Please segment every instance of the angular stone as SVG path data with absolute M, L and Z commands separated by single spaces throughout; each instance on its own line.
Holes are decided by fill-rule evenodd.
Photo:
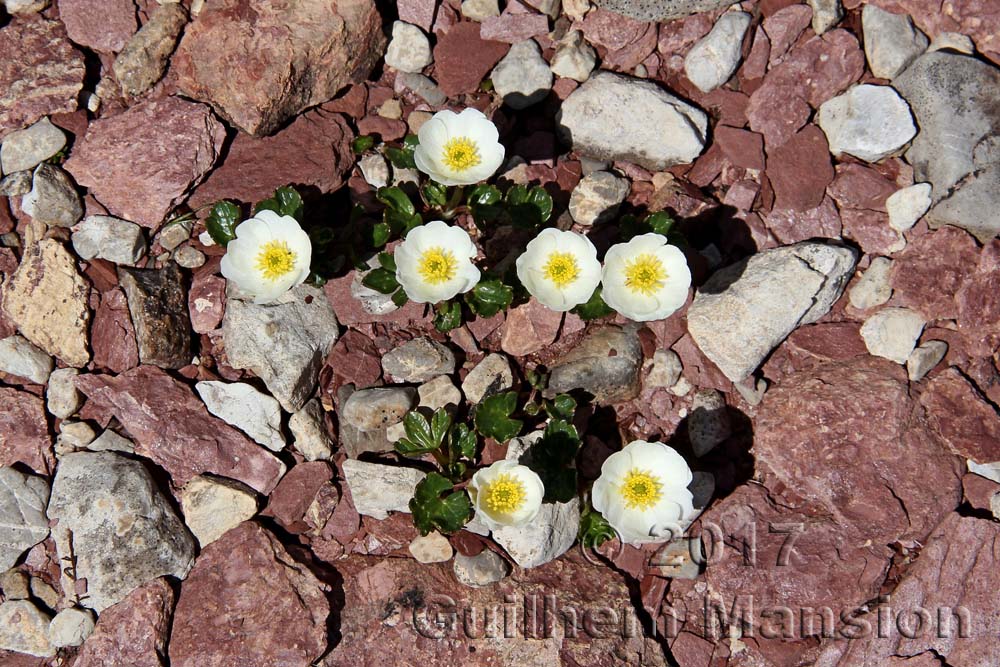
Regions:
M 851 288 L 849 292 L 849 299 L 852 306 L 861 310 L 866 310 L 885 303 L 889 300 L 892 293 L 890 274 L 892 266 L 892 260 L 884 257 L 877 257 L 872 259 L 871 263 L 862 276 Z
M 628 179 L 621 178 L 607 171 L 595 171 L 584 177 L 573 190 L 569 203 L 569 212 L 576 223 L 585 226 L 590 226 L 613 219 L 618 211 L 619 206 L 628 196 L 631 186 Z
M 884 308 L 867 319 L 861 329 L 861 334 L 870 353 L 875 356 L 886 358 L 901 364 L 905 364 L 913 350 L 924 328 L 925 320 L 920 314 L 907 308 Z
M 71 237 L 74 250 L 81 258 L 88 261 L 95 258 L 103 259 L 117 264 L 134 265 L 146 252 L 147 244 L 141 227 L 133 223 L 110 216 L 93 215 L 87 217 L 76 228 Z
M 372 0 L 355 0 L 342 6 L 316 1 L 285 4 L 254 0 L 248 6 L 241 0 L 220 0 L 188 26 L 171 61 L 172 71 L 177 75 L 179 91 L 191 98 L 210 103 L 221 115 L 246 132 L 259 136 L 270 134 L 287 120 L 307 108 L 327 101 L 347 85 L 364 79 L 381 56 L 385 42 L 381 29 L 381 18 Z
M 807 242 L 765 251 L 715 273 L 698 291 L 688 311 L 688 329 L 700 349 L 732 381 L 737 382 L 749 376 L 775 347 L 799 326 L 815 322 L 827 313 L 843 292 L 856 264 L 856 253 L 850 248 Z
M 357 458 L 365 452 L 384 452 L 393 451 L 396 438 L 390 436 L 390 431 L 402 422 L 406 414 L 417 406 L 417 391 L 411 387 L 364 388 L 352 393 L 346 400 L 342 400 L 340 412 L 340 444 L 350 458 Z
M 125 44 L 116 58 L 113 65 L 115 76 L 124 94 L 130 96 L 137 96 L 148 90 L 162 78 L 174 50 L 181 31 L 187 23 L 188 16 L 184 6 L 179 3 L 163 3 L 155 8 L 146 22 Z
M 463 381 L 461 387 L 467 401 L 473 404 L 479 403 L 484 397 L 509 390 L 513 387 L 514 380 L 509 360 L 505 355 L 497 353 L 491 353 L 471 369 Z
M 379 519 L 387 519 L 389 511 L 409 513 L 409 502 L 412 498 L 417 484 L 425 478 L 425 472 L 409 467 L 390 466 L 348 459 L 343 462 L 344 478 L 350 490 L 354 505 L 359 514 Z
M 68 35 L 76 43 L 99 52 L 111 53 L 120 51 L 138 27 L 136 8 L 134 0 L 106 0 L 98 7 L 88 0 L 59 0 L 59 18 L 65 24 Z
M 46 391 L 46 407 L 49 413 L 58 418 L 65 419 L 75 414 L 82 404 L 82 397 L 75 388 L 74 379 L 79 373 L 78 369 L 68 368 L 54 370 L 49 376 Z
M 462 0 L 461 11 L 463 16 L 473 21 L 480 22 L 492 16 L 499 16 L 500 12 L 498 0 Z
M 86 447 L 91 451 L 107 451 L 122 452 L 128 454 L 134 454 L 135 449 L 131 441 L 110 430 L 106 430 Z
M 209 473 L 237 480 L 264 494 L 269 493 L 286 470 L 281 461 L 224 422 L 210 415 L 196 395 L 184 384 L 152 366 L 141 366 L 114 377 L 95 374 L 80 375 L 76 381 L 77 388 L 88 397 L 90 403 L 104 411 L 115 415 L 135 441 L 137 454 L 150 459 L 168 472 L 174 485 L 181 486 L 200 474 Z
M 220 538 L 231 529 L 257 514 L 257 501 L 253 491 L 236 481 L 206 476 L 199 476 L 190 481 L 181 491 L 179 500 L 185 523 L 197 540 L 202 549 Z
M 931 196 L 932 186 L 928 183 L 919 183 L 899 190 L 888 197 L 885 204 L 889 217 L 890 227 L 899 232 L 905 232 L 912 228 L 929 209 L 932 201 Z
M 0 173 L 9 174 L 15 172 L 34 169 L 37 165 L 55 155 L 66 145 L 66 135 L 47 118 L 44 118 L 23 130 L 12 132 L 5 137 L 0 148 Z
M 124 599 L 131 591 L 160 576 L 169 575 L 184 579 L 194 562 L 194 541 L 157 486 L 150 473 L 141 463 L 110 452 L 79 452 L 64 455 L 58 465 L 48 509 L 49 518 L 59 521 L 53 532 L 60 557 L 75 557 L 75 577 L 71 578 L 64 574 L 64 589 L 73 590 L 73 581 L 86 580 L 86 596 L 81 599 L 82 605 L 100 612 Z
M 10 467 L 0 467 L 0 571 L 5 571 L 11 568 L 25 551 L 44 540 L 49 534 L 48 520 L 46 516 L 46 508 L 49 498 L 49 485 L 44 479 L 22 473 Z
M 273 398 L 258 391 L 247 383 L 238 382 L 202 381 L 194 386 L 209 412 L 244 432 L 256 442 L 275 452 L 282 450 L 286 444 L 281 429 L 281 409 L 279 403 Z
M 499 41 L 514 44 L 545 34 L 548 30 L 548 21 L 546 17 L 532 12 L 514 12 L 508 8 L 498 16 L 485 18 L 482 22 L 480 32 L 483 39 Z
M 836 156 L 847 154 L 869 162 L 877 162 L 901 150 L 917 133 L 908 104 L 891 87 L 864 84 L 852 87 L 844 94 L 826 101 L 819 109 L 818 123 L 827 137 L 831 153 Z
M 418 73 L 433 61 L 429 41 L 427 37 L 419 27 L 403 21 L 394 21 L 392 29 L 392 37 L 385 54 L 385 64 L 400 71 Z
M 188 293 L 188 309 L 192 327 L 195 333 L 204 334 L 216 330 L 221 323 L 224 315 L 226 300 L 226 279 L 205 271 L 196 273 L 191 282 L 191 287 Z
M 44 162 L 35 169 L 32 180 L 32 189 L 21 200 L 22 211 L 34 219 L 50 227 L 70 227 L 77 223 L 83 215 L 83 205 L 72 181 L 62 169 Z
M 862 25 L 864 36 L 865 53 L 872 73 L 878 78 L 893 79 L 901 73 L 919 56 L 927 49 L 930 40 L 914 26 L 910 16 L 889 13 L 874 5 L 866 4 L 862 12 Z
M 137 339 L 140 362 L 167 368 L 180 368 L 190 363 L 192 354 L 190 336 L 191 327 L 181 273 L 177 265 L 169 264 L 161 269 L 140 269 L 120 268 L 118 273 L 120 284 L 126 296 Z
M 17 271 L 4 283 L 2 305 L 6 314 L 26 338 L 39 347 L 72 367 L 83 367 L 90 361 L 90 354 L 87 348 L 87 328 L 90 317 L 88 305 L 89 285 L 78 273 L 72 255 L 55 239 L 44 239 L 26 248 Z
M 230 366 L 249 370 L 263 380 L 271 394 L 290 412 L 298 411 L 315 389 L 319 371 L 331 345 L 336 341 L 338 334 L 337 319 L 323 291 L 307 285 L 300 285 L 271 305 L 258 305 L 239 299 L 229 299 L 222 327 L 226 356 Z
M 467 556 L 461 553 L 456 553 L 453 568 L 455 577 L 461 584 L 474 588 L 479 588 L 489 586 L 502 580 L 510 574 L 511 567 L 500 555 L 489 549 L 485 549 L 475 556 Z
M 560 77 L 570 78 L 582 83 L 588 79 L 596 64 L 596 52 L 592 46 L 588 44 L 582 32 L 578 30 L 571 30 L 559 42 L 551 60 L 550 67 L 553 73 Z
M 527 303 L 514 307 L 507 312 L 503 325 L 501 340 L 501 350 L 511 356 L 524 356 L 538 352 L 555 341 L 563 320 L 563 313 L 550 310 L 532 297 Z
M 102 294 L 94 319 L 91 339 L 94 349 L 94 363 L 99 368 L 105 368 L 115 372 L 122 372 L 139 365 L 138 349 L 134 329 L 128 309 L 127 299 L 120 288 L 114 288 Z
M 576 539 L 580 524 L 580 507 L 578 498 L 573 498 L 570 502 L 563 503 L 559 502 L 543 504 L 536 518 L 526 526 L 520 527 L 505 526 L 492 531 L 493 538 L 521 568 L 533 568 L 552 561 L 568 551 Z
M 0 466 L 10 466 L 16 463 L 21 463 L 42 474 L 50 475 L 54 465 L 51 440 L 42 400 L 32 394 L 7 387 L 0 387 Z
M 288 424 L 294 438 L 294 447 L 307 461 L 328 460 L 332 457 L 334 445 L 327 431 L 324 420 L 324 410 L 319 400 L 311 399 L 299 411 L 291 415 Z
M 397 382 L 424 382 L 437 376 L 455 373 L 455 355 L 447 346 L 427 338 L 421 337 L 406 342 L 390 350 L 382 359 L 383 371 Z
M 547 391 L 552 394 L 565 393 L 579 389 L 586 391 L 601 403 L 616 403 L 634 398 L 639 393 L 639 377 L 643 361 L 642 348 L 635 327 L 624 328 L 614 325 L 592 328 L 577 345 L 552 364 Z
M 948 350 L 948 345 L 945 341 L 931 340 L 914 349 L 908 358 L 906 364 L 909 381 L 918 382 L 939 363 L 943 360 Z
M 926 408 L 929 429 L 941 439 L 951 451 L 960 456 L 980 464 L 990 464 L 1000 460 L 1000 416 L 995 408 L 984 399 L 979 391 L 956 368 L 949 368 L 937 374 L 927 382 L 919 402 Z
M 691 48 L 684 60 L 685 73 L 689 80 L 702 92 L 709 92 L 722 85 L 735 73 L 741 58 L 743 38 L 751 22 L 751 16 L 743 12 L 729 12 L 720 17 L 711 31 Z
M 563 140 L 575 150 L 591 158 L 633 162 L 649 169 L 659 170 L 671 165 L 691 163 L 703 150 L 707 128 L 707 117 L 704 112 L 667 93 L 655 83 L 608 72 L 598 72 L 593 75 L 564 101 L 557 117 L 558 128 Z
M 806 211 L 819 206 L 823 201 L 827 187 L 834 179 L 834 169 L 829 157 L 829 146 L 823 131 L 815 125 L 810 125 L 792 136 L 779 147 L 768 151 L 767 176 L 771 183 L 776 199 L 775 208 Z
M 54 366 L 52 358 L 25 338 L 19 335 L 14 335 L 0 340 L 0 372 L 20 377 L 37 384 L 46 384 Z
M 56 647 L 76 647 L 82 645 L 87 638 L 92 634 L 95 626 L 95 620 L 92 611 L 71 607 L 58 612 L 49 625 L 49 638 L 52 645 Z
M 269 497 L 263 516 L 273 517 L 286 530 L 295 534 L 314 534 L 323 530 L 325 524 L 340 503 L 340 494 L 332 483 L 334 469 L 327 462 L 310 462 L 296 464 L 285 476 Z
M 244 667 L 271 667 L 280 663 L 305 666 L 313 663 L 327 647 L 327 624 L 330 608 L 326 595 L 327 589 L 304 565 L 297 563 L 276 538 L 254 522 L 245 522 L 205 549 L 181 588 L 170 635 L 169 656 L 172 667 L 221 667 L 238 664 Z
M 55 655 L 57 648 L 50 643 L 48 633 L 50 616 L 37 608 L 34 603 L 24 600 L 3 602 L 0 606 L 0 650 L 8 650 L 40 657 L 50 657 Z
M 894 260 L 891 275 L 892 285 L 897 305 L 909 307 L 923 314 L 928 321 L 938 319 L 956 319 L 959 315 L 959 305 L 955 297 L 972 278 L 979 256 L 978 246 L 970 235 L 957 228 L 946 227 L 934 232 L 918 236 Z
M 541 49 L 533 39 L 527 39 L 513 44 L 508 52 L 493 70 L 490 77 L 497 92 L 503 100 L 504 104 L 515 110 L 525 109 L 544 100 L 552 88 L 553 74 L 547 62 L 542 58 Z
M 506 53 L 509 46 L 502 42 L 485 39 L 480 36 L 480 25 L 470 22 L 462 22 L 452 26 L 446 33 L 439 35 L 433 54 L 435 64 L 435 76 L 444 94 L 451 97 L 464 93 L 474 92 L 489 72 Z
M 813 30 L 817 35 L 821 35 L 833 27 L 840 22 L 844 15 L 843 7 L 840 0 L 807 0 L 808 3 L 812 10 L 812 26 Z
M 722 0 L 593 0 L 600 7 L 640 21 L 668 21 L 703 12 L 707 12 L 727 6 L 729 3 Z
M 419 406 L 434 411 L 441 409 L 455 410 L 462 400 L 462 393 L 448 376 L 440 376 L 418 386 Z
M 408 548 L 410 552 L 418 562 L 427 564 L 431 563 L 444 562 L 449 561 L 454 553 L 453 549 L 447 538 L 435 531 L 425 536 L 419 536 L 412 540 Z
M 114 215 L 153 229 L 158 228 L 172 208 L 182 201 L 190 186 L 199 182 L 216 162 L 225 139 L 225 129 L 206 105 L 185 101 L 175 96 L 141 102 L 119 114 L 91 122 L 84 137 L 77 141 L 65 166 L 79 184 L 85 187 Z

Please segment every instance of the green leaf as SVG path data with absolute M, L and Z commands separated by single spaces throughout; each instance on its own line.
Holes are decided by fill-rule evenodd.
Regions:
M 383 222 L 388 225 L 392 233 L 401 236 L 405 236 L 409 231 L 423 223 L 422 217 L 418 212 L 411 215 L 394 210 L 390 208 L 386 208 L 383 213 Z
M 388 208 L 405 216 L 411 216 L 416 213 L 416 209 L 413 203 L 405 192 L 398 187 L 393 186 L 379 188 L 376 194 L 377 200 L 385 204 Z
M 516 436 L 521 431 L 523 424 L 522 420 L 513 419 L 509 416 L 516 410 L 517 392 L 506 392 L 485 398 L 476 407 L 474 414 L 474 424 L 477 431 L 485 437 L 489 437 L 501 443 L 505 442 Z
M 538 211 L 542 223 L 547 222 L 551 216 L 553 208 L 553 200 L 547 191 L 542 186 L 535 186 L 530 190 L 527 203 L 532 204 Z
M 401 308 L 407 303 L 409 299 L 404 290 L 400 288 L 392 294 L 391 300 L 397 307 Z
M 543 187 L 537 185 L 529 190 L 525 185 L 513 185 L 507 193 L 505 200 L 507 211 L 512 223 L 518 226 L 529 228 L 535 228 L 547 222 L 551 215 L 553 206 L 552 198 Z
M 380 266 L 385 269 L 393 272 L 397 269 L 394 257 L 390 252 L 380 252 L 377 257 Z
M 372 229 L 372 246 L 378 248 L 384 247 L 391 237 L 391 229 L 389 224 L 385 222 L 377 222 Z
M 403 144 L 404 148 L 415 149 L 419 144 L 419 139 L 418 135 L 414 134 L 409 134 L 404 137 Z
M 468 522 L 473 512 L 471 501 L 465 491 L 455 491 L 453 483 L 439 473 L 432 472 L 416 486 L 414 496 L 409 503 L 415 526 L 423 536 L 435 530 L 444 534 L 454 533 Z
M 413 169 L 417 167 L 414 160 L 414 153 L 412 148 L 400 148 L 389 146 L 385 149 L 387 157 L 394 167 L 401 169 Z
M 513 289 L 497 279 L 480 281 L 465 297 L 472 311 L 478 316 L 484 318 L 491 317 L 500 311 L 509 307 L 513 299 Z
M 545 502 L 568 502 L 577 494 L 577 472 L 573 465 L 581 444 L 578 432 L 573 425 L 563 419 L 552 419 L 546 426 L 543 436 L 531 448 L 531 466 L 542 480 L 545 490 Z
M 302 223 L 304 212 L 304 204 L 298 192 L 290 186 L 284 186 L 277 189 L 272 197 L 259 202 L 254 209 L 254 214 L 264 210 L 271 210 L 283 216 L 290 216 Z
M 447 187 L 433 181 L 428 181 L 422 188 L 422 192 L 425 199 L 430 206 L 441 208 L 447 204 Z
M 467 459 L 471 461 L 475 459 L 478 446 L 478 440 L 475 432 L 469 429 L 467 425 L 462 422 L 451 427 L 448 439 L 450 457 L 454 460 L 461 458 Z
M 213 240 L 219 245 L 224 247 L 235 238 L 235 227 L 239 224 L 241 215 L 240 208 L 233 203 L 224 200 L 216 203 L 212 208 L 206 220 L 206 228 Z
M 360 154 L 372 148 L 375 142 L 374 137 L 367 135 L 357 137 L 353 140 L 351 145 L 352 151 L 356 154 Z
M 430 428 L 431 435 L 433 439 L 439 446 L 444 442 L 452 423 L 452 417 L 445 409 L 441 408 L 434 412 L 431 419 Z
M 576 400 L 571 396 L 567 394 L 559 394 L 554 399 L 545 402 L 545 409 L 551 418 L 571 421 L 574 415 L 577 405 Z
M 502 200 L 502 194 L 499 189 L 495 186 L 484 183 L 477 185 L 468 191 L 466 202 L 470 207 L 497 204 Z
M 665 236 L 669 236 L 676 222 L 666 211 L 660 211 L 651 214 L 645 218 L 644 223 L 653 232 Z
M 363 285 L 384 294 L 391 294 L 397 290 L 400 286 L 395 276 L 395 272 L 382 268 L 377 268 L 368 272 L 364 277 L 362 281 Z
M 615 537 L 615 532 L 602 514 L 592 508 L 588 508 L 581 517 L 581 521 L 578 536 L 581 545 L 587 548 L 596 548 L 600 546 L 605 542 Z
M 437 305 L 434 320 L 435 328 L 440 332 L 445 333 L 454 329 L 462 325 L 462 311 L 460 302 L 455 301 L 453 302 L 443 302 Z
M 606 304 L 602 297 L 602 287 L 598 286 L 588 301 L 573 308 L 572 312 L 576 314 L 583 320 L 592 320 L 608 316 L 616 312 Z

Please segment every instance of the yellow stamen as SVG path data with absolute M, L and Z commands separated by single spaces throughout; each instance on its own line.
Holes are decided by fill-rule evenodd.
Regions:
M 262 245 L 257 256 L 257 268 L 262 274 L 265 279 L 272 281 L 292 271 L 295 266 L 296 255 L 289 247 L 285 241 L 273 240 Z
M 543 268 L 543 272 L 544 276 L 558 287 L 563 288 L 575 282 L 579 275 L 579 267 L 575 257 L 571 253 L 555 251 L 549 254 L 548 259 Z
M 662 493 L 662 484 L 657 477 L 646 471 L 634 468 L 627 475 L 619 490 L 620 494 L 624 498 L 626 506 L 630 509 L 646 510 L 654 506 L 660 500 Z
M 429 284 L 439 284 L 449 281 L 454 278 L 457 272 L 457 260 L 451 251 L 436 246 L 427 249 L 422 254 L 418 263 L 418 271 L 425 282 Z
M 443 161 L 452 171 L 459 172 L 465 171 L 480 164 L 481 160 L 477 146 L 473 141 L 466 137 L 456 137 L 446 142 L 443 147 Z
M 634 292 L 639 292 L 646 296 L 650 296 L 663 288 L 667 275 L 661 260 L 651 253 L 643 253 L 626 262 L 624 271 L 625 275 L 625 286 Z
M 494 512 L 505 514 L 511 514 L 517 511 L 524 504 L 527 494 L 522 482 L 509 473 L 502 473 L 496 477 L 494 481 L 488 484 L 482 492 L 485 505 Z

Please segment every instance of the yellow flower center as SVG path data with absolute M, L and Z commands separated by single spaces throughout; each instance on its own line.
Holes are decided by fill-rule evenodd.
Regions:
M 511 514 L 517 511 L 524 504 L 527 494 L 523 483 L 510 473 L 502 473 L 496 477 L 494 481 L 487 485 L 483 492 L 483 499 L 486 506 L 494 512 L 505 514 Z
M 461 172 L 481 164 L 481 159 L 477 146 L 473 141 L 466 137 L 457 137 L 445 142 L 443 149 L 443 162 L 452 170 L 456 172 Z
M 289 247 L 285 241 L 273 240 L 262 245 L 257 256 L 257 268 L 262 274 L 265 279 L 272 281 L 292 271 L 295 265 L 296 255 Z
M 643 253 L 626 262 L 624 271 L 625 275 L 625 284 L 630 290 L 649 296 L 661 290 L 667 277 L 667 273 L 661 260 L 651 253 Z
M 429 284 L 439 284 L 449 281 L 455 277 L 458 263 L 452 251 L 435 246 L 424 251 L 418 262 L 418 271 L 425 282 Z
M 571 253 L 555 251 L 549 254 L 548 259 L 543 268 L 543 275 L 558 287 L 563 288 L 575 282 L 579 275 L 579 267 L 575 257 Z
M 635 509 L 646 510 L 654 506 L 660 499 L 662 495 L 662 484 L 657 477 L 646 471 L 634 468 L 626 476 L 619 491 L 629 509 Z

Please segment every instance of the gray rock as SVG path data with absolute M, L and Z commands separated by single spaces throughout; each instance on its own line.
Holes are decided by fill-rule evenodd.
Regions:
M 174 261 L 180 266 L 184 268 L 193 269 L 203 266 L 206 262 L 206 256 L 199 250 L 189 245 L 177 249 L 174 254 Z
M 988 243 L 1000 233 L 1000 162 L 990 165 L 969 175 L 958 189 L 939 201 L 927 215 L 928 224 L 933 228 L 949 225 L 964 228 L 979 239 L 983 243 Z
M 889 217 L 889 224 L 892 229 L 902 233 L 912 228 L 920 218 L 924 216 L 931 206 L 932 201 L 931 196 L 932 188 L 929 183 L 918 183 L 899 190 L 888 197 L 885 204 Z
M 63 590 L 74 590 L 73 580 L 87 580 L 86 595 L 80 604 L 99 612 L 124 599 L 132 590 L 157 577 L 168 575 L 183 579 L 193 565 L 195 542 L 143 464 L 113 453 L 76 452 L 63 456 L 57 469 L 48 510 L 49 517 L 58 521 L 53 533 L 60 558 L 76 557 L 75 579 L 64 575 Z
M 382 367 L 385 374 L 392 377 L 395 382 L 424 382 L 438 376 L 454 373 L 456 362 L 454 354 L 447 346 L 425 337 L 421 337 L 406 342 L 394 348 L 382 357 Z
M 73 607 L 60 610 L 51 621 L 48 629 L 50 642 L 52 646 L 60 648 L 81 646 L 92 633 L 95 626 L 95 619 L 92 611 Z
M 522 527 L 505 526 L 492 531 L 493 538 L 521 568 L 537 567 L 553 560 L 568 551 L 577 538 L 580 522 L 580 504 L 578 498 L 573 498 L 569 503 L 546 503 L 542 505 L 538 515 L 532 522 Z
M 363 157 L 359 160 L 358 165 L 366 182 L 375 188 L 386 187 L 390 178 L 390 172 L 388 164 L 385 159 L 379 153 L 372 153 Z
M 39 12 L 46 8 L 49 4 L 49 0 L 4 0 L 4 4 L 6 9 L 9 14 L 30 14 Z
M 727 0 L 593 0 L 599 7 L 642 21 L 666 21 L 684 17 L 690 15 L 710 11 L 728 6 L 732 3 Z
M 553 84 L 553 74 L 548 64 L 542 57 L 539 45 L 532 38 L 513 44 L 508 52 L 492 71 L 491 77 L 495 90 L 502 98 L 505 104 L 513 109 L 523 109 L 538 103 L 545 99 Z
M 71 227 L 81 219 L 84 211 L 81 200 L 69 175 L 58 167 L 43 162 L 34 171 L 31 191 L 22 198 L 21 207 L 23 211 L 37 221 L 51 227 Z
M 768 387 L 767 381 L 762 378 L 756 380 L 752 377 L 749 377 L 733 385 L 742 398 L 751 406 L 756 406 L 761 403 Z
M 640 371 L 644 360 L 636 326 L 607 325 L 591 329 L 580 342 L 552 365 L 547 392 L 549 394 L 565 393 L 577 389 L 585 390 L 601 403 L 614 403 L 634 398 L 639 392 Z
M 485 549 L 475 556 L 466 556 L 460 553 L 456 554 L 453 564 L 453 571 L 457 580 L 463 585 L 475 588 L 485 587 L 498 582 L 510 575 L 511 567 L 502 557 L 492 550 Z
M 442 375 L 420 385 L 417 389 L 419 397 L 419 406 L 434 411 L 444 408 L 454 409 L 462 402 L 462 393 L 454 384 L 450 377 Z
M 872 355 L 885 358 L 904 365 L 910 356 L 923 330 L 925 323 L 923 316 L 909 308 L 886 308 L 869 317 L 862 326 L 860 332 L 867 349 Z
M 0 590 L 3 594 L 4 600 L 24 600 L 29 599 L 31 594 L 30 587 L 30 578 L 26 573 L 18 569 L 10 569 L 0 575 Z
M 684 69 L 689 80 L 703 92 L 709 92 L 723 85 L 735 72 L 741 59 L 743 38 L 751 22 L 751 16 L 743 12 L 728 12 L 718 19 L 712 30 L 691 47 L 684 59 Z
M 862 23 L 864 47 L 870 69 L 877 78 L 893 79 L 901 73 L 928 48 L 929 40 L 922 32 L 914 27 L 912 20 L 909 16 L 889 13 L 874 5 L 866 4 L 862 11 Z
M 203 548 L 222 537 L 228 531 L 257 514 L 257 499 L 253 490 L 233 480 L 202 475 L 194 478 L 182 489 L 179 498 L 185 523 Z
M 703 151 L 708 124 L 706 114 L 665 91 L 655 83 L 600 70 L 567 97 L 557 115 L 558 130 L 564 141 L 579 153 L 592 158 L 633 162 L 649 169 L 660 170 L 672 165 L 690 163 Z
M 724 396 L 715 389 L 705 389 L 697 392 L 693 398 L 691 412 L 688 418 L 688 434 L 695 456 L 700 457 L 705 455 L 728 438 L 731 434 L 731 422 Z
M 161 247 L 166 251 L 172 251 L 185 242 L 191 237 L 192 229 L 192 224 L 190 220 L 181 220 L 183 221 L 169 223 L 161 230 L 157 239 Z
M 28 194 L 32 188 L 32 181 L 33 175 L 31 171 L 20 171 L 5 176 L 0 182 L 0 196 L 11 197 L 16 197 Z
M 975 45 L 970 36 L 954 32 L 941 32 L 934 36 L 930 45 L 928 51 L 936 51 L 948 49 L 956 51 L 964 54 L 971 55 L 975 53 Z
M 148 90 L 162 78 L 181 31 L 187 23 L 187 12 L 182 4 L 173 2 L 163 2 L 153 11 L 148 21 L 130 38 L 116 58 L 113 65 L 114 73 L 123 93 L 127 96 L 137 96 Z
M 588 79 L 596 64 L 597 58 L 596 51 L 586 40 L 582 32 L 578 30 L 570 30 L 558 43 L 550 64 L 551 71 L 558 76 L 575 80 L 582 83 Z
M 118 273 L 120 285 L 125 294 L 135 332 L 140 362 L 165 368 L 180 368 L 189 364 L 192 357 L 190 312 L 182 275 L 176 264 L 169 264 L 162 269 L 137 269 L 120 267 Z
M 258 391 L 249 384 L 238 382 L 203 381 L 196 384 L 195 388 L 210 413 L 242 431 L 258 443 L 275 452 L 282 450 L 286 444 L 281 428 L 281 409 L 277 400 Z
M 301 408 L 315 388 L 319 371 L 331 345 L 337 340 L 338 324 L 334 312 L 322 290 L 308 285 L 299 285 L 273 304 L 259 305 L 238 299 L 228 300 L 222 327 L 224 346 L 229 363 L 233 368 L 250 370 L 263 380 L 271 394 L 279 401 L 285 410 L 293 412 Z
M 418 562 L 426 564 L 449 561 L 453 555 L 454 551 L 448 539 L 435 530 L 427 535 L 414 538 L 409 545 L 408 550 Z
M 289 429 L 293 435 L 295 448 L 308 461 L 331 460 L 334 444 L 327 432 L 324 422 L 324 411 L 322 405 L 318 399 L 311 399 L 297 412 L 291 415 L 289 422 Z
M 700 573 L 702 565 L 706 562 L 701 537 L 689 537 L 674 540 L 666 544 L 650 558 L 650 567 L 657 576 L 674 579 L 696 579 Z
M 13 132 L 7 135 L 0 146 L 0 170 L 5 174 L 34 169 L 38 165 L 58 153 L 66 144 L 66 134 L 50 122 L 49 118 L 43 118 L 27 128 Z
M 847 154 L 869 162 L 877 162 L 899 151 L 918 133 L 908 105 L 892 87 L 864 84 L 853 87 L 846 92 L 823 103 L 819 109 L 818 123 L 826 135 L 831 153 L 836 156 Z
M 421 471 L 411 468 L 370 463 L 347 458 L 343 464 L 343 469 L 345 480 L 350 490 L 355 507 L 359 514 L 379 519 L 386 519 L 390 511 L 409 513 L 409 501 L 413 496 L 416 486 L 426 475 Z
M 738 382 L 753 373 L 771 351 L 799 326 L 815 322 L 828 312 L 836 300 L 840 298 L 857 262 L 857 253 L 850 248 L 811 242 L 806 242 L 764 251 L 716 272 L 698 291 L 688 311 L 688 329 L 698 346 L 723 372 L 731 381 Z
M 64 420 L 60 425 L 60 431 L 55 442 L 55 449 L 57 456 L 61 456 L 65 454 L 85 448 L 95 440 L 97 435 L 93 428 L 85 422 L 68 420 Z
M 90 215 L 78 225 L 71 238 L 74 250 L 81 258 L 88 261 L 94 258 L 102 259 L 118 264 L 133 265 L 146 253 L 147 244 L 141 227 L 131 222 L 110 216 L 100 215 Z
M 508 357 L 500 353 L 491 353 L 478 363 L 466 376 L 462 383 L 461 387 L 467 401 L 473 404 L 480 402 L 484 397 L 506 391 L 512 388 L 514 383 L 513 375 Z
M 931 370 L 943 360 L 948 350 L 948 345 L 945 341 L 931 340 L 914 349 L 908 358 L 906 364 L 909 380 L 913 382 L 918 382 Z
M 111 430 L 106 430 L 86 447 L 88 450 L 96 452 L 108 451 L 115 452 L 120 452 L 130 454 L 134 453 L 134 446 L 132 442 Z
M 429 39 L 419 27 L 399 20 L 393 23 L 391 40 L 388 45 L 385 57 L 385 64 L 402 72 L 418 73 L 433 61 Z
M 889 259 L 884 257 L 877 257 L 872 259 L 871 263 L 860 279 L 851 288 L 849 292 L 849 299 L 852 306 L 861 310 L 866 310 L 887 303 L 892 293 L 890 274 L 893 262 Z
M 421 98 L 428 104 L 435 107 L 443 104 L 448 99 L 435 82 L 425 75 L 417 73 L 407 73 L 403 72 L 396 76 L 394 87 L 395 92 L 399 93 L 409 91 Z
M 54 367 L 54 361 L 49 355 L 22 336 L 16 334 L 0 340 L 0 372 L 20 377 L 37 384 L 46 384 Z
M 50 534 L 46 510 L 49 497 L 49 485 L 44 479 L 23 473 L 8 467 L 2 467 L 0 471 L 0 571 L 5 571 L 12 567 L 23 553 L 46 538 Z
M 653 358 L 645 364 L 649 367 L 649 371 L 644 380 L 644 386 L 654 388 L 667 388 L 672 387 L 679 381 L 682 371 L 682 363 L 677 353 L 672 350 L 661 350 L 654 351 Z
M 822 35 L 836 25 L 842 19 L 844 14 L 842 5 L 840 0 L 806 0 L 813 12 L 812 24 L 813 31 L 818 35 Z
M 569 203 L 569 214 L 578 225 L 589 226 L 608 221 L 616 216 L 619 206 L 630 193 L 630 181 L 606 171 L 596 171 L 584 177 L 573 190 Z
M 393 451 L 395 439 L 388 436 L 388 430 L 394 426 L 401 424 L 406 414 L 417 406 L 417 391 L 409 387 L 392 387 L 390 388 L 372 388 L 357 390 L 341 402 L 340 419 L 340 443 L 350 458 L 356 458 L 366 452 L 384 452 Z
M 461 14 L 470 20 L 480 22 L 488 18 L 500 15 L 500 12 L 498 0 L 463 0 L 461 6 Z
M 3 602 L 0 606 L 0 650 L 17 652 L 40 657 L 50 657 L 55 655 L 57 648 L 50 643 L 48 630 L 51 619 L 47 614 L 37 608 L 32 602 L 25 600 Z

